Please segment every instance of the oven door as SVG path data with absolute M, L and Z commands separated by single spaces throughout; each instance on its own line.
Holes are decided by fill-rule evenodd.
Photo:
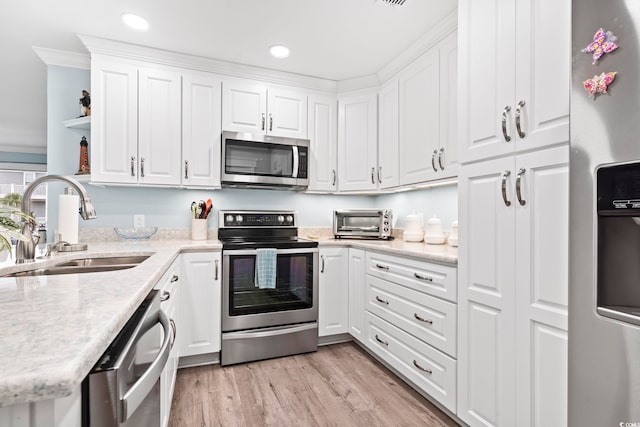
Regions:
M 318 248 L 294 248 L 290 249 L 277 249 L 276 289 L 260 289 L 255 284 L 256 249 L 231 250 L 223 250 L 223 303 L 222 330 L 226 332 L 315 321 L 318 316 Z

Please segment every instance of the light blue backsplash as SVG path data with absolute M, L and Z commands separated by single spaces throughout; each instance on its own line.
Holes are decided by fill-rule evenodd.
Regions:
M 327 195 L 305 194 L 288 191 L 229 189 L 204 191 L 163 188 L 123 187 L 98 187 L 86 184 L 87 189 L 97 211 L 98 218 L 91 221 L 80 221 L 80 227 L 128 227 L 133 225 L 133 214 L 144 214 L 146 225 L 164 227 L 190 227 L 190 205 L 192 201 L 210 198 L 214 201 L 214 211 L 208 226 L 217 227 L 218 209 L 266 209 L 270 210 L 287 209 L 297 210 L 299 214 L 299 224 L 303 227 L 331 227 L 333 210 L 340 208 L 346 209 L 383 207 L 394 209 L 396 226 L 403 227 L 405 216 L 413 210 L 424 213 L 425 219 L 435 212 L 443 221 L 444 230 L 448 230 L 452 221 L 457 218 L 457 187 L 453 186 L 379 196 Z M 72 175 L 77 171 L 79 159 L 79 143 L 83 134 L 90 141 L 90 131 L 65 128 L 62 122 L 77 117 L 80 113 L 78 101 L 84 88 L 90 91 L 90 71 L 63 67 L 49 66 L 48 71 L 48 172 L 54 174 Z M 48 205 L 49 212 L 48 239 L 52 237 L 57 225 L 57 196 L 62 193 L 64 185 L 55 183 L 50 185 Z

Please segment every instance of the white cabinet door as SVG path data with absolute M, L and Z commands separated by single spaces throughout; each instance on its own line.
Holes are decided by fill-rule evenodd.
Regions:
M 500 155 L 513 151 L 515 138 L 513 121 L 515 106 L 513 105 L 514 99 L 515 72 L 514 67 L 516 43 L 515 38 L 515 0 L 490 0 L 481 2 L 472 0 L 460 0 L 458 5 L 459 15 L 459 71 L 458 88 L 460 92 L 458 109 L 459 131 L 459 156 L 462 163 Z M 505 113 L 506 128 L 503 134 L 501 119 Z M 510 143 L 505 141 L 505 134 L 511 139 Z M 545 31 L 554 27 L 548 26 Z M 561 28 L 557 31 L 565 31 Z
M 424 54 L 402 72 L 400 78 L 400 181 L 402 185 L 423 182 L 437 178 L 438 167 L 437 160 L 439 145 L 440 112 L 439 95 L 439 57 L 437 49 L 432 49 Z
M 520 198 L 515 200 L 516 250 L 515 268 L 516 276 L 516 358 L 518 365 L 516 372 L 517 395 L 516 410 L 516 424 L 523 426 L 561 426 L 567 424 L 567 375 L 568 285 L 568 237 L 569 147 L 564 146 L 516 156 L 516 174 L 520 174 L 521 187 Z
M 179 160 L 181 156 L 181 74 L 176 71 L 159 70 L 142 67 L 139 71 L 139 79 L 138 94 L 139 98 L 138 125 L 139 170 L 138 183 L 151 184 L 180 185 L 181 164 Z
M 191 187 L 206 187 L 211 188 L 220 187 L 221 125 L 221 80 L 205 74 L 184 74 L 182 82 L 183 87 L 182 102 L 182 184 Z
M 457 32 L 453 32 L 439 45 L 440 87 L 440 136 L 439 140 L 440 144 L 438 159 L 438 167 L 439 171 L 436 177 L 443 178 L 457 176 L 458 172 L 458 139 L 457 84 L 457 73 L 458 47 Z
M 267 93 L 266 87 L 261 85 L 238 82 L 223 82 L 223 89 L 222 120 L 222 130 L 229 131 L 259 133 L 266 133 Z
M 204 252 L 202 253 L 183 253 L 182 258 L 182 275 L 184 279 L 181 285 L 181 326 L 178 331 L 180 350 L 180 357 L 212 353 L 220 351 L 221 339 L 221 252 Z
M 517 150 L 528 150 L 569 141 L 569 104 L 571 61 L 571 28 L 567 23 L 571 21 L 571 0 L 518 0 L 516 11 L 516 41 L 515 66 L 516 80 L 514 108 L 518 108 L 518 103 L 524 103 L 520 108 L 520 126 L 525 138 L 520 137 L 516 129 L 515 137 Z M 550 27 L 556 30 L 549 31 Z
M 383 86 L 379 93 L 379 106 L 378 123 L 379 129 L 378 152 L 378 169 L 376 173 L 376 177 L 380 188 L 389 188 L 399 186 L 399 159 L 398 155 L 399 145 L 399 120 L 400 116 L 399 105 L 399 85 L 398 80 L 392 80 Z
M 321 191 L 332 192 L 337 191 L 337 99 L 333 97 L 327 97 L 312 95 L 309 98 L 308 118 L 309 136 L 311 146 L 310 176 L 309 191 Z
M 277 136 L 305 139 L 307 138 L 307 95 L 299 92 L 286 91 L 277 89 L 269 89 L 267 94 L 268 118 L 267 134 Z
M 515 426 L 515 344 L 515 270 L 515 217 L 514 212 L 515 204 L 513 179 L 515 162 L 512 157 L 464 166 L 460 171 L 459 188 L 460 194 L 459 209 L 460 215 L 458 320 L 459 330 L 458 353 L 458 416 L 469 425 Z
M 348 291 L 349 316 L 349 333 L 356 339 L 362 342 L 366 342 L 365 333 L 365 314 L 366 292 L 366 264 L 365 251 L 360 249 L 349 248 L 349 263 L 348 267 L 349 271 Z
M 377 162 L 377 94 L 364 94 L 338 98 L 338 184 L 340 191 L 367 190 L 373 190 L 377 188 L 376 174 Z
M 347 333 L 349 330 L 349 308 L 348 304 L 349 290 L 349 260 L 347 248 L 322 248 L 320 253 L 319 298 L 318 304 L 319 312 L 318 318 L 319 328 L 318 333 L 319 337 Z
M 92 113 L 91 142 L 92 140 L 91 157 L 92 181 L 122 183 L 137 183 L 138 150 L 137 115 L 138 105 L 137 86 L 138 72 L 137 67 L 118 61 L 106 59 L 98 55 L 93 55 L 91 65 L 92 69 L 91 80 L 93 102 Z

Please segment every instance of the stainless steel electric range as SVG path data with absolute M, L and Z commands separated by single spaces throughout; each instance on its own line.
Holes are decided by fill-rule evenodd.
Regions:
M 220 211 L 218 236 L 223 245 L 223 288 L 221 365 L 226 365 L 308 352 L 317 351 L 318 327 L 318 243 L 297 238 L 297 213 L 292 211 Z

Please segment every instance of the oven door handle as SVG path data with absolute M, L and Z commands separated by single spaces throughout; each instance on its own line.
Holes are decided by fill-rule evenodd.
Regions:
M 276 336 L 300 332 L 312 329 L 317 328 L 317 322 L 295 326 L 287 326 L 275 328 L 269 328 L 266 330 L 261 330 L 257 332 L 236 332 L 224 333 L 222 338 L 223 340 L 238 339 L 260 338 Z
M 301 248 L 281 249 L 277 249 L 276 252 L 277 255 L 293 254 L 297 254 L 318 253 L 319 251 L 317 247 L 315 248 Z M 257 255 L 257 249 L 239 249 L 237 250 L 223 250 L 223 256 L 249 255 Z
M 136 382 L 129 389 L 120 400 L 120 413 L 119 418 L 122 423 L 127 421 L 149 394 L 160 377 L 169 357 L 171 349 L 171 326 L 168 318 L 162 310 L 157 311 L 157 321 L 153 324 L 160 323 L 163 329 L 163 341 L 158 354 L 148 368 Z
M 299 153 L 298 146 L 294 146 L 292 147 L 293 155 L 293 170 L 292 177 L 294 178 L 298 178 L 299 162 Z

